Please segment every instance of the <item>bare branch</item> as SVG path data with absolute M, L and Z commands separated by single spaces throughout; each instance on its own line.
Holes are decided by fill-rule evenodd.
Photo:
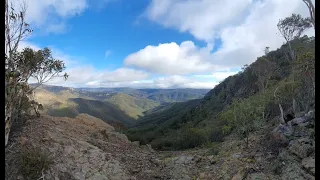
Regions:
M 307 5 L 310 15 L 312 25 L 313 24 L 315 30 L 315 8 L 311 0 L 303 0 L 303 2 Z

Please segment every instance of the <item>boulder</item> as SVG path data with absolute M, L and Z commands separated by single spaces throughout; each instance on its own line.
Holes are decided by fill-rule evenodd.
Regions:
M 293 119 L 293 120 L 288 123 L 289 124 L 293 126 L 295 126 L 305 122 L 309 120 L 304 116 L 300 117 L 298 117 Z
M 314 149 L 312 144 L 313 144 L 311 140 L 306 138 L 301 138 L 301 139 L 290 141 L 289 146 L 289 151 L 294 154 L 301 158 L 305 158 L 309 156 L 309 155 L 313 153 Z
M 304 158 L 301 163 L 303 167 L 314 175 L 315 167 L 315 159 L 312 157 L 306 157 L 308 158 Z
M 281 124 L 272 131 L 274 133 L 278 133 L 282 134 L 286 136 L 291 136 L 293 132 L 293 129 L 290 123 L 286 124 Z
M 272 131 L 270 135 L 272 141 L 280 145 L 282 145 L 287 146 L 289 142 L 286 136 L 282 133 L 278 131 Z
M 187 164 L 191 162 L 192 161 L 194 157 L 190 156 L 183 156 L 185 155 L 174 158 L 175 163 L 178 164 Z
M 240 153 L 236 153 L 232 155 L 232 158 L 236 159 L 244 157 L 244 155 Z
M 311 110 L 305 115 L 307 119 L 314 119 L 315 118 L 315 114 L 314 110 Z

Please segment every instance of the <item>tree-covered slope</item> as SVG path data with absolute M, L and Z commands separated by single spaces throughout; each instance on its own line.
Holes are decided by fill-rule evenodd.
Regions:
M 261 103 L 266 103 L 263 108 L 265 109 L 265 118 L 271 118 L 280 114 L 279 103 L 283 106 L 284 111 L 289 110 L 292 105 L 292 97 L 295 97 L 299 107 L 303 109 L 304 97 L 304 91 L 309 90 L 302 85 L 306 81 L 300 78 L 307 77 L 301 73 L 306 73 L 304 68 L 308 67 L 311 68 L 314 56 L 314 37 L 309 38 L 306 36 L 296 39 L 290 42 L 292 47 L 296 53 L 296 58 L 293 60 L 288 57 L 289 47 L 288 42 L 275 51 L 268 52 L 265 56 L 257 58 L 255 62 L 248 66 L 245 66 L 242 71 L 237 74 L 227 78 L 207 93 L 201 101 L 182 111 L 176 110 L 177 107 L 171 105 L 165 110 L 160 113 L 156 111 L 151 113 L 140 119 L 141 123 L 136 127 L 128 132 L 128 137 L 134 140 L 140 140 L 146 143 L 151 143 L 154 147 L 159 149 L 168 148 L 178 149 L 182 147 L 175 146 L 180 143 L 188 143 L 187 135 L 196 136 L 200 139 L 206 138 L 210 141 L 221 141 L 224 134 L 231 129 L 230 121 L 234 116 L 221 117 L 222 113 L 230 109 L 229 106 L 233 104 L 236 100 L 259 103 L 256 107 L 252 104 L 252 108 L 260 108 Z M 248 106 L 244 103 L 239 103 L 239 105 Z M 191 144 L 191 148 L 199 144 Z M 295 92 L 290 92 L 291 88 Z M 174 116 L 175 112 L 179 116 Z M 166 122 L 170 122 L 169 126 Z M 183 109 L 181 105 L 180 110 Z M 151 138 L 148 137 L 152 134 Z
M 103 120 L 109 123 L 112 122 L 117 122 L 122 123 L 127 126 L 134 125 L 134 119 L 126 114 L 125 112 L 121 110 L 116 106 L 110 103 L 92 99 L 92 98 L 84 96 L 76 92 L 68 90 L 63 90 L 55 91 L 56 93 L 46 90 L 48 89 L 40 88 L 35 91 L 35 99 L 44 106 L 44 112 L 52 116 L 63 117 L 70 117 L 75 118 L 78 114 L 85 113 L 94 116 Z
M 156 107 L 160 104 L 156 102 L 142 97 L 140 98 L 135 97 L 127 94 L 121 93 L 117 93 L 113 95 L 105 100 L 106 101 L 116 106 L 121 110 L 125 112 L 127 115 L 135 119 L 144 115 L 143 113 L 146 111 Z
M 175 102 L 183 102 L 189 100 L 203 98 L 205 94 L 210 90 L 208 89 L 187 89 L 189 88 L 181 89 L 144 89 L 122 88 L 77 88 L 77 89 L 80 93 L 89 95 L 90 94 L 95 94 L 93 93 L 99 94 L 103 97 L 102 93 L 105 93 L 107 95 L 121 93 L 125 94 L 130 95 L 137 98 L 144 98 L 152 100 L 162 104 L 166 103 Z

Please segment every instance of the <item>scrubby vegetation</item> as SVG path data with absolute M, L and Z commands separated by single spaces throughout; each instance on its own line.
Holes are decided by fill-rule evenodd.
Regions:
M 25 3 L 21 4 L 21 11 L 17 12 L 7 0 L 5 2 L 5 145 L 7 145 L 9 138 L 11 126 L 25 114 L 30 114 L 32 109 L 34 109 L 37 116 L 39 116 L 38 109 L 42 107 L 41 105 L 34 100 L 33 91 L 36 87 L 31 88 L 28 83 L 29 79 L 33 79 L 40 85 L 48 81 L 54 77 L 61 76 L 60 74 L 65 68 L 64 64 L 62 61 L 53 58 L 50 49 L 46 48 L 37 51 L 30 48 L 25 48 L 21 51 L 18 51 L 19 43 L 31 33 L 32 31 L 29 26 L 25 21 L 25 16 L 26 8 Z M 69 75 L 65 74 L 62 76 L 66 79 Z
M 286 43 L 277 50 L 269 52 L 269 48 L 266 48 L 264 56 L 260 57 L 252 64 L 244 67 L 242 71 L 235 75 L 227 78 L 208 93 L 203 100 L 195 101 L 189 101 L 184 103 L 172 105 L 146 115 L 138 120 L 138 126 L 126 132 L 130 140 L 140 140 L 142 144 L 149 143 L 156 149 L 165 150 L 185 149 L 202 146 L 209 142 L 218 142 L 223 140 L 223 137 L 234 131 L 248 143 L 247 137 L 250 133 L 259 129 L 269 119 L 280 116 L 280 122 L 286 121 L 286 114 L 290 114 L 294 116 L 294 113 L 300 111 L 308 111 L 309 107 L 314 106 L 314 52 L 314 37 L 301 36 L 297 36 L 292 40 Z M 294 58 L 289 57 L 294 52 Z
M 20 162 L 19 163 L 19 172 L 25 179 L 30 180 L 38 179 L 42 177 L 43 178 L 44 177 L 44 173 L 49 167 L 53 162 L 48 153 L 42 151 L 39 149 L 34 148 L 30 149 L 26 149 L 22 152 L 20 153 L 19 158 Z
M 139 98 L 126 94 L 122 93 L 117 93 L 106 99 L 106 101 L 116 106 L 121 110 L 123 111 L 129 116 L 135 119 L 139 118 L 137 117 L 142 117 L 144 112 L 148 110 L 152 109 L 160 105 L 159 103 L 148 99 L 143 97 Z

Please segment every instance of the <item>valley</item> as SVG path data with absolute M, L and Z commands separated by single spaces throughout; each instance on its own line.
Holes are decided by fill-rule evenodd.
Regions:
M 209 91 L 205 89 L 141 89 L 119 88 L 110 89 L 104 88 L 89 89 L 87 88 L 72 88 L 57 86 L 43 85 L 35 90 L 35 99 L 44 106 L 44 112 L 51 116 L 62 117 L 75 117 L 82 112 L 100 118 L 106 122 L 110 123 L 114 122 L 121 123 L 125 126 L 131 127 L 137 123 L 137 119 L 144 117 L 145 113 L 149 113 L 157 108 L 164 107 L 168 108 L 170 105 L 175 103 L 204 97 L 205 93 Z
M 233 2 L 229 0 L 211 1 L 188 0 L 166 1 L 123 1 L 61 1 L 53 0 L 46 2 L 26 1 L 16 2 L 5 0 L 5 180 L 262 180 L 315 180 L 315 93 L 315 15 L 314 0 L 274 0 Z M 30 38 L 31 33 L 36 34 Z
M 34 151 L 31 147 L 41 147 L 41 151 L 54 153 L 50 156 L 58 162 L 44 175 L 51 178 L 84 179 L 198 179 L 284 179 L 314 179 L 314 144 L 314 102 L 307 100 L 297 94 L 298 106 L 300 110 L 293 115 L 293 119 L 286 119 L 292 115 L 290 87 L 292 86 L 290 79 L 296 71 L 292 71 L 295 64 L 288 63 L 285 57 L 286 44 L 275 51 L 271 51 L 235 75 L 228 77 L 211 90 L 183 89 L 166 90 L 162 89 L 99 88 L 95 89 L 73 88 L 45 85 L 35 90 L 35 100 L 41 103 L 45 108 L 42 117 L 29 119 L 20 134 L 15 136 L 12 141 L 19 142 L 18 150 L 23 152 Z M 304 48 L 305 52 L 313 53 L 314 39 L 305 36 L 292 42 L 294 48 Z M 281 112 L 278 107 L 280 102 L 284 112 L 285 124 L 279 123 Z M 16 156 L 8 152 L 9 165 L 14 166 Z M 268 77 L 267 81 L 263 81 L 257 71 L 263 72 Z M 281 96 L 281 101 L 275 99 L 274 94 L 278 89 Z M 71 171 L 70 164 L 85 163 Z M 269 83 L 262 93 L 260 83 Z M 267 71 L 261 70 L 261 65 L 269 65 Z M 301 87 L 300 92 L 305 93 L 311 90 Z M 8 171 L 11 177 L 15 168 Z M 62 154 L 68 158 L 61 159 Z M 95 163 L 88 159 L 96 159 Z M 78 173 L 82 167 L 86 169 Z M 302 79 L 301 83 L 308 83 Z M 100 159 L 106 159 L 106 163 Z M 72 156 L 71 151 L 75 152 Z

